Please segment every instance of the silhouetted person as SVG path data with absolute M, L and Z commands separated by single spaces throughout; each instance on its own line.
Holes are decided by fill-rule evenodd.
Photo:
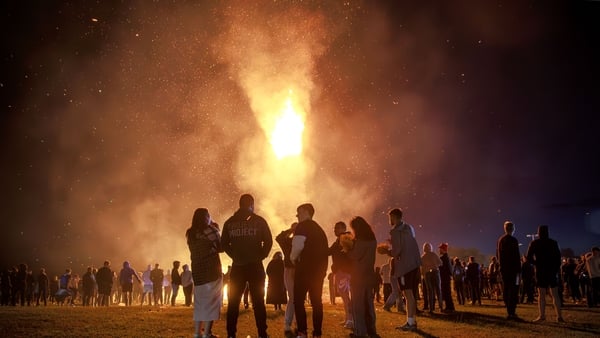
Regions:
M 180 263 L 181 262 L 177 260 L 173 261 L 173 267 L 171 273 L 171 281 L 172 291 L 171 302 L 171 306 L 175 306 L 176 302 L 176 299 L 178 295 L 179 288 L 181 285 L 181 277 L 179 271 Z
M 266 300 L 266 304 L 273 304 L 275 310 L 282 310 L 281 304 L 287 304 L 287 297 L 284 282 L 284 269 L 283 256 L 281 252 L 276 252 L 273 256 L 272 260 L 267 264 L 266 272 L 268 279 Z
M 222 292 L 223 282 L 223 276 L 219 253 L 222 252 L 219 230 L 217 225 L 213 222 L 207 209 L 203 208 L 199 208 L 194 213 L 191 226 L 186 232 L 186 237 L 191 259 L 192 271 L 194 286 L 194 312 L 193 317 L 195 325 L 195 337 L 212 338 L 212 326 L 214 321 L 219 319 L 223 298 Z
M 344 250 L 348 252 L 348 256 L 351 260 L 351 290 L 353 307 L 354 329 L 354 337 L 368 337 L 372 338 L 379 337 L 376 331 L 376 318 L 373 295 L 374 291 L 374 283 L 378 283 L 371 277 L 375 273 L 374 268 L 377 243 L 375 235 L 372 230 L 371 226 L 367 223 L 365 219 L 359 216 L 352 219 L 350 225 L 354 232 L 355 238 L 348 243 L 352 245 L 347 245 L 345 239 L 342 243 Z
M 232 259 L 232 267 L 228 289 L 227 326 L 227 333 L 231 338 L 236 336 L 239 307 L 244 288 L 247 282 L 253 304 L 255 320 L 258 332 L 258 336 L 263 338 L 267 337 L 266 309 L 264 301 L 265 272 L 262 262 L 269 254 L 273 242 L 271 232 L 265 219 L 254 213 L 254 199 L 250 194 L 245 194 L 240 197 L 238 210 L 224 223 L 221 240 L 222 248 Z
M 15 282 L 13 286 L 15 298 L 19 300 L 21 306 L 25 306 L 26 299 L 27 279 L 27 265 L 23 263 L 20 263 L 16 272 L 16 277 Z
M 401 209 L 396 208 L 389 211 L 389 222 L 392 227 L 390 232 L 391 238 L 391 256 L 394 257 L 394 277 L 398 279 L 400 289 L 403 293 L 406 300 L 407 322 L 403 325 L 395 328 L 405 331 L 417 331 L 416 312 L 417 308 L 416 301 L 416 293 L 418 293 L 418 286 L 421 262 L 421 258 L 419 248 L 415 236 L 414 228 L 403 221 L 403 213 Z
M 164 273 L 163 269 L 160 269 L 158 263 L 156 263 L 154 268 L 151 272 L 150 278 L 152 282 L 153 288 L 153 294 L 155 307 L 159 305 L 159 301 L 162 305 L 163 285 L 163 281 Z
M 12 287 L 10 275 L 10 271 L 7 269 L 3 269 L 0 274 L 0 290 L 1 298 L 0 305 L 5 306 L 7 306 L 11 304 L 11 299 Z
M 527 254 L 527 259 L 534 265 L 535 269 L 536 284 L 538 288 L 538 293 L 539 297 L 538 302 L 539 315 L 533 322 L 545 321 L 546 295 L 549 288 L 552 297 L 557 318 L 557 322 L 564 322 L 561 313 L 561 304 L 558 292 L 558 287 L 561 262 L 561 255 L 558 243 L 554 240 L 549 238 L 548 228 L 545 224 L 538 227 L 538 238 L 530 243 Z
M 95 285 L 95 277 L 92 272 L 92 267 L 88 267 L 86 271 L 82 277 L 82 287 L 83 291 L 82 298 L 82 302 L 83 306 L 89 306 L 94 291 Z
M 518 240 L 513 235 L 515 228 L 514 224 L 509 221 L 505 221 L 504 226 L 505 234 L 497 241 L 497 251 L 496 255 L 503 284 L 503 297 L 507 312 L 507 319 L 518 319 L 516 313 L 516 309 L 518 301 L 519 282 L 519 278 L 521 270 L 521 264 Z
M 345 251 L 343 249 L 340 242 L 340 237 L 346 235 L 350 235 L 345 222 L 339 221 L 334 224 L 334 232 L 336 239 L 327 250 L 332 260 L 331 270 L 333 274 L 334 282 L 334 288 L 333 293 L 341 298 L 344 306 L 344 311 L 345 315 L 343 324 L 345 328 L 353 329 L 354 325 L 352 303 L 350 295 L 351 283 L 351 274 L 352 262 Z
M 119 281 L 121 286 L 122 294 L 126 306 L 131 306 L 132 302 L 133 282 L 134 277 L 140 285 L 142 282 L 138 276 L 135 270 L 131 267 L 129 262 L 125 261 L 119 275 Z
M 288 298 L 285 312 L 284 329 L 284 334 L 287 338 L 293 336 L 292 327 L 292 323 L 295 316 L 293 291 L 295 268 L 290 259 L 290 255 L 292 246 L 292 238 L 297 222 L 291 224 L 290 228 L 282 231 L 276 238 L 276 240 L 283 252 L 284 258 L 284 284 Z
M 313 321 L 313 337 L 320 337 L 322 333 L 323 310 L 322 299 L 322 294 L 323 282 L 326 275 L 328 262 L 328 244 L 326 235 L 320 225 L 312 219 L 315 211 L 311 203 L 306 203 L 297 207 L 297 214 L 298 224 L 294 232 L 290 257 L 291 261 L 296 267 L 294 282 L 295 311 L 298 331 L 298 337 L 307 337 L 307 322 L 306 311 L 304 305 L 307 293 L 308 293 L 313 313 L 312 317 Z
M 586 263 L 585 263 L 587 270 L 590 282 L 588 288 L 588 306 L 591 307 L 598 305 L 600 302 L 600 248 L 596 247 L 591 249 L 591 253 L 586 254 L 585 259 Z
M 184 293 L 185 305 L 186 306 L 191 306 L 193 298 L 192 295 L 194 285 L 193 282 L 193 276 L 191 270 L 189 269 L 189 265 L 185 264 L 183 266 L 183 270 L 181 275 L 182 281 L 182 288 Z
M 113 272 L 110 268 L 110 261 L 105 261 L 102 267 L 97 271 L 96 276 L 96 281 L 98 285 L 99 303 L 100 306 L 109 306 L 110 300 L 111 291 L 113 284 Z
M 438 247 L 440 258 L 442 264 L 439 269 L 440 269 L 440 274 L 441 294 L 444 305 L 445 303 L 445 307 L 442 311 L 446 313 L 451 313 L 455 311 L 455 309 L 452 297 L 451 288 L 452 274 L 453 268 L 450 261 L 448 254 L 448 243 L 441 243 Z
M 471 305 L 477 303 L 481 306 L 481 269 L 479 263 L 476 262 L 474 256 L 470 256 L 466 269 L 466 279 L 468 284 L 471 297 Z

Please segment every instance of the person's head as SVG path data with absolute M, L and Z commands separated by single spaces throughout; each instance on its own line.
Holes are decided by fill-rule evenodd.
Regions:
M 403 214 L 402 210 L 398 208 L 393 208 L 395 209 L 390 210 L 388 214 L 389 216 L 389 222 L 391 226 L 394 226 L 402 221 Z
M 108 267 L 110 266 L 110 261 L 106 260 L 105 262 L 104 260 L 103 266 Z
M 278 260 L 284 259 L 283 258 L 283 256 L 281 252 L 279 251 L 275 252 L 275 253 L 273 257 L 273 259 Z
M 174 261 L 173 262 L 173 269 L 175 269 L 175 270 L 179 268 L 180 266 L 180 261 L 176 260 Z
M 444 254 L 448 252 L 448 243 L 440 243 L 438 247 L 440 254 Z
M 600 248 L 598 247 L 593 247 L 591 250 L 593 255 L 596 256 L 600 255 Z
M 357 216 L 351 220 L 350 225 L 354 232 L 356 239 L 363 240 L 374 240 L 376 239 L 371 227 L 366 221 L 363 217 Z
M 152 267 L 151 268 L 151 264 L 148 264 L 147 266 L 147 270 L 150 271 Z
M 155 263 L 155 269 L 158 269 L 159 267 L 159 263 Z
M 71 275 L 69 274 L 71 274 L 71 270 L 72 269 L 69 268 L 65 269 L 65 274 Z
M 207 227 L 211 224 L 211 220 L 210 215 L 208 209 L 204 208 L 199 208 L 195 210 L 192 221 L 192 228 L 197 229 L 203 229 Z
M 183 268 L 184 271 L 188 271 L 189 269 L 189 265 L 188 264 L 184 264 L 182 268 Z
M 128 268 L 130 267 L 130 263 L 128 261 L 124 261 L 123 264 L 123 268 Z
M 244 194 L 240 196 L 239 205 L 240 209 L 249 211 L 253 212 L 254 210 L 254 199 L 252 195 L 248 194 Z
M 336 222 L 334 226 L 334 234 L 338 237 L 342 234 L 346 232 L 347 232 L 347 228 L 346 224 L 342 221 L 338 221 L 340 222 Z
M 298 222 L 306 221 L 307 220 L 311 220 L 314 215 L 315 210 L 314 209 L 313 205 L 309 203 L 304 203 L 297 207 L 297 213 L 296 217 L 298 218 Z
M 45 274 L 46 273 L 45 268 L 41 268 L 40 271 L 41 274 Z
M 431 243 L 427 242 L 426 241 L 423 245 L 423 252 L 428 253 L 428 252 L 432 252 L 432 247 Z
M 469 262 L 475 262 L 475 257 L 474 256 L 470 256 L 469 258 Z
M 538 237 L 541 239 L 547 239 L 549 238 L 549 234 L 548 227 L 547 225 L 540 225 L 538 228 Z
M 504 230 L 506 234 L 512 235 L 514 232 L 515 228 L 514 224 L 510 221 L 505 221 L 504 224 Z
M 455 265 L 459 265 L 461 263 L 459 258 L 457 257 L 456 256 L 453 260 L 453 261 Z
M 87 272 L 91 273 L 93 269 L 91 266 L 88 266 L 87 268 Z

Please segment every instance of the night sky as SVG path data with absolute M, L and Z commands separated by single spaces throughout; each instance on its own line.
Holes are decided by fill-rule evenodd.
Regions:
M 189 260 L 184 235 L 196 207 L 207 207 L 220 225 L 235 211 L 240 193 L 251 192 L 256 198 L 256 211 L 269 221 L 274 236 L 295 220 L 295 206 L 310 200 L 316 207 L 315 217 L 333 240 L 333 223 L 361 215 L 372 224 L 380 242 L 388 238 L 387 210 L 400 206 L 405 212 L 405 220 L 415 226 L 418 242 L 448 242 L 450 247 L 474 248 L 491 255 L 505 219 L 514 221 L 523 253 L 538 224 L 549 224 L 550 236 L 579 254 L 600 243 L 600 60 L 600 2 L 576 0 L 547 3 L 543 1 L 373 1 L 321 2 L 299 1 L 135 1 L 111 2 L 5 1 L 1 3 L 2 30 L 0 86 L 1 222 L 0 267 L 21 263 L 59 268 L 98 265 L 108 258 L 118 265 L 127 258 L 139 269 L 156 261 L 167 267 L 173 259 Z M 304 150 L 300 159 L 275 162 L 268 151 L 264 124 L 273 100 L 293 87 L 305 110 Z

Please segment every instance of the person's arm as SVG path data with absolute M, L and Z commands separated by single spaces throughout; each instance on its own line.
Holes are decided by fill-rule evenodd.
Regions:
M 290 259 L 294 265 L 295 264 L 296 264 L 298 258 L 299 258 L 300 254 L 303 250 L 306 239 L 306 236 L 300 235 L 295 235 L 292 240 L 292 249 L 290 255 Z
M 263 235 L 262 242 L 262 249 L 263 259 L 267 257 L 272 249 L 273 241 L 272 235 L 269 227 L 266 221 L 263 220 L 263 226 L 264 230 L 262 231 Z
M 230 239 L 229 234 L 229 224 L 230 223 L 226 222 L 223 227 L 223 230 L 221 234 L 221 247 L 224 252 L 227 253 L 228 256 L 232 257 L 232 251 Z

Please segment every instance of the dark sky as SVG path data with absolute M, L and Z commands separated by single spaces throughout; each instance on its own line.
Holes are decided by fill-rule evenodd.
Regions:
M 196 207 L 207 207 L 221 225 L 235 209 L 240 192 L 252 192 L 257 198 L 257 211 L 267 216 L 275 235 L 294 220 L 294 206 L 310 200 L 317 210 L 315 218 L 333 237 L 332 224 L 360 214 L 372 223 L 381 242 L 388 236 L 386 212 L 393 207 L 404 208 L 406 221 L 415 225 L 419 242 L 449 242 L 451 247 L 475 248 L 492 254 L 504 220 L 515 222 L 518 239 L 525 245 L 540 224 L 549 224 L 551 237 L 580 253 L 600 243 L 600 168 L 598 140 L 600 122 L 600 1 L 544 1 L 360 2 L 327 3 L 290 1 L 278 2 L 56 2 L 3 1 L 0 88 L 0 153 L 2 265 L 25 262 L 53 267 L 99 265 L 106 257 L 118 263 L 127 258 L 140 267 L 157 260 L 166 266 L 173 259 L 187 260 L 184 232 Z M 288 89 L 292 85 L 303 99 L 306 110 L 303 162 L 272 162 L 263 150 L 265 134 L 261 128 L 265 101 Z

